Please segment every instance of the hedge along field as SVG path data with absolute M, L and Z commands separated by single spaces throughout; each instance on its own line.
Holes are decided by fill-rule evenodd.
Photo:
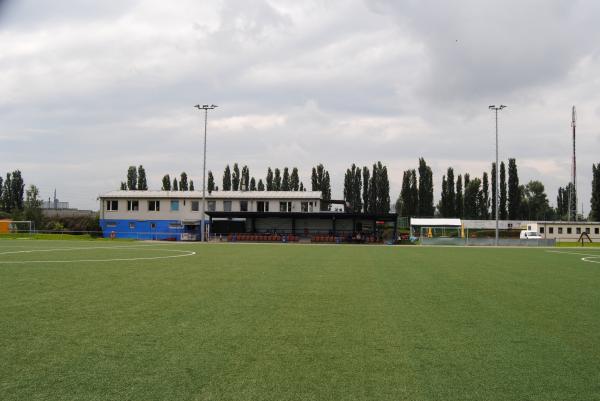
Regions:
M 0 399 L 5 400 L 126 400 L 332 400 L 600 400 L 600 263 L 599 249 L 567 249 L 552 253 L 543 249 L 495 249 L 332 245 L 196 244 L 96 243 L 92 241 L 0 241 Z M 171 250 L 196 253 L 176 258 L 135 259 L 183 254 Z M 77 262 L 110 258 L 121 260 Z

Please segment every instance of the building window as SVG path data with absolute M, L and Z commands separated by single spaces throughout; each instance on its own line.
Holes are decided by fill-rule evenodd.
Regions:
M 129 225 L 129 229 L 135 229 L 136 226 L 134 222 L 130 222 Z
M 215 210 L 216 212 L 216 201 L 212 200 L 210 201 L 208 201 L 208 211 L 214 212 Z
M 563 228 L 562 227 L 558 227 L 558 234 L 563 234 Z
M 258 201 L 257 204 L 257 211 L 260 212 L 269 212 L 269 202 L 267 201 Z
M 195 212 L 199 211 L 199 201 L 192 201 L 191 204 L 191 209 L 194 213 Z
M 590 234 L 590 229 L 591 228 L 587 227 L 585 229 L 586 234 Z
M 245 201 L 240 201 L 240 211 L 243 212 L 247 212 L 248 210 L 248 201 L 247 201 L 243 200 Z
M 529 231 L 531 231 L 532 230 L 531 225 L 529 225 L 527 226 Z
M 596 234 L 600 234 L 600 228 L 596 227 L 594 230 L 595 235 Z
M 231 212 L 232 210 L 232 202 L 230 201 L 224 201 L 224 211 L 227 212 Z
M 292 207 L 292 203 L 290 202 L 280 202 L 280 212 L 291 212 Z
M 160 201 L 154 200 L 150 200 L 152 201 L 148 201 L 148 210 L 151 211 L 160 211 Z
M 309 203 L 307 202 L 301 202 L 301 212 L 308 212 L 309 208 Z
M 170 210 L 173 211 L 179 211 L 179 200 L 171 200 L 170 203 Z
M 109 228 L 115 228 L 117 226 L 116 222 L 107 222 L 106 227 Z
M 553 227 L 549 227 L 549 234 L 553 234 L 554 232 L 554 228 Z
M 151 223 L 150 226 L 151 229 L 156 229 L 156 223 Z
M 540 227 L 540 234 L 544 234 L 545 230 L 545 228 L 544 227 Z
M 569 227 L 567 229 L 567 234 L 572 234 L 572 229 L 573 228 Z
M 513 226 L 513 224 L 512 223 L 508 223 L 507 225 L 510 230 Z
M 116 200 L 107 200 L 106 203 L 106 210 L 109 211 L 117 211 L 118 209 L 118 201 Z
M 581 227 L 577 227 L 576 230 L 576 234 L 581 234 Z
M 128 200 L 127 203 L 127 210 L 130 211 L 139 211 L 139 201 L 137 200 Z

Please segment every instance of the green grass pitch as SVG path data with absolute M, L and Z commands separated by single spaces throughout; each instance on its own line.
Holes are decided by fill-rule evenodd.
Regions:
M 246 244 L 159 244 L 95 241 L 1 240 L 0 245 L 0 400 L 17 400 L 473 400 L 600 400 L 600 262 L 600 249 L 557 249 L 557 254 L 544 249 L 511 249 L 371 246 L 322 246 Z

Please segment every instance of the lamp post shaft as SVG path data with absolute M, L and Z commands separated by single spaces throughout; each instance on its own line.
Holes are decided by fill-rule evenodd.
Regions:
M 499 244 L 499 198 L 500 200 L 499 191 L 499 175 L 498 152 L 498 110 L 496 107 L 495 112 L 495 144 L 496 162 L 495 193 L 495 205 L 496 203 L 495 212 L 495 218 L 496 222 L 495 227 L 495 245 L 498 246 Z
M 203 170 L 202 193 L 201 218 L 201 241 L 204 242 L 205 240 L 205 211 L 206 195 L 205 197 L 206 186 L 205 182 L 206 176 L 206 159 L 207 127 L 207 123 L 208 109 L 206 108 L 204 109 L 205 113 L 204 135 L 203 158 Z

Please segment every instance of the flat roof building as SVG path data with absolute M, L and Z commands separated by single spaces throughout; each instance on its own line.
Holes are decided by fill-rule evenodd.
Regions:
M 388 222 L 396 224 L 396 214 L 385 214 L 379 215 L 328 211 L 320 191 L 213 191 L 206 194 L 205 217 L 209 234 L 254 233 L 277 233 L 308 237 L 319 234 L 335 235 L 361 232 L 376 235 L 378 226 Z M 202 191 L 112 191 L 100 196 L 100 224 L 106 236 L 147 239 L 197 240 L 200 236 Z

